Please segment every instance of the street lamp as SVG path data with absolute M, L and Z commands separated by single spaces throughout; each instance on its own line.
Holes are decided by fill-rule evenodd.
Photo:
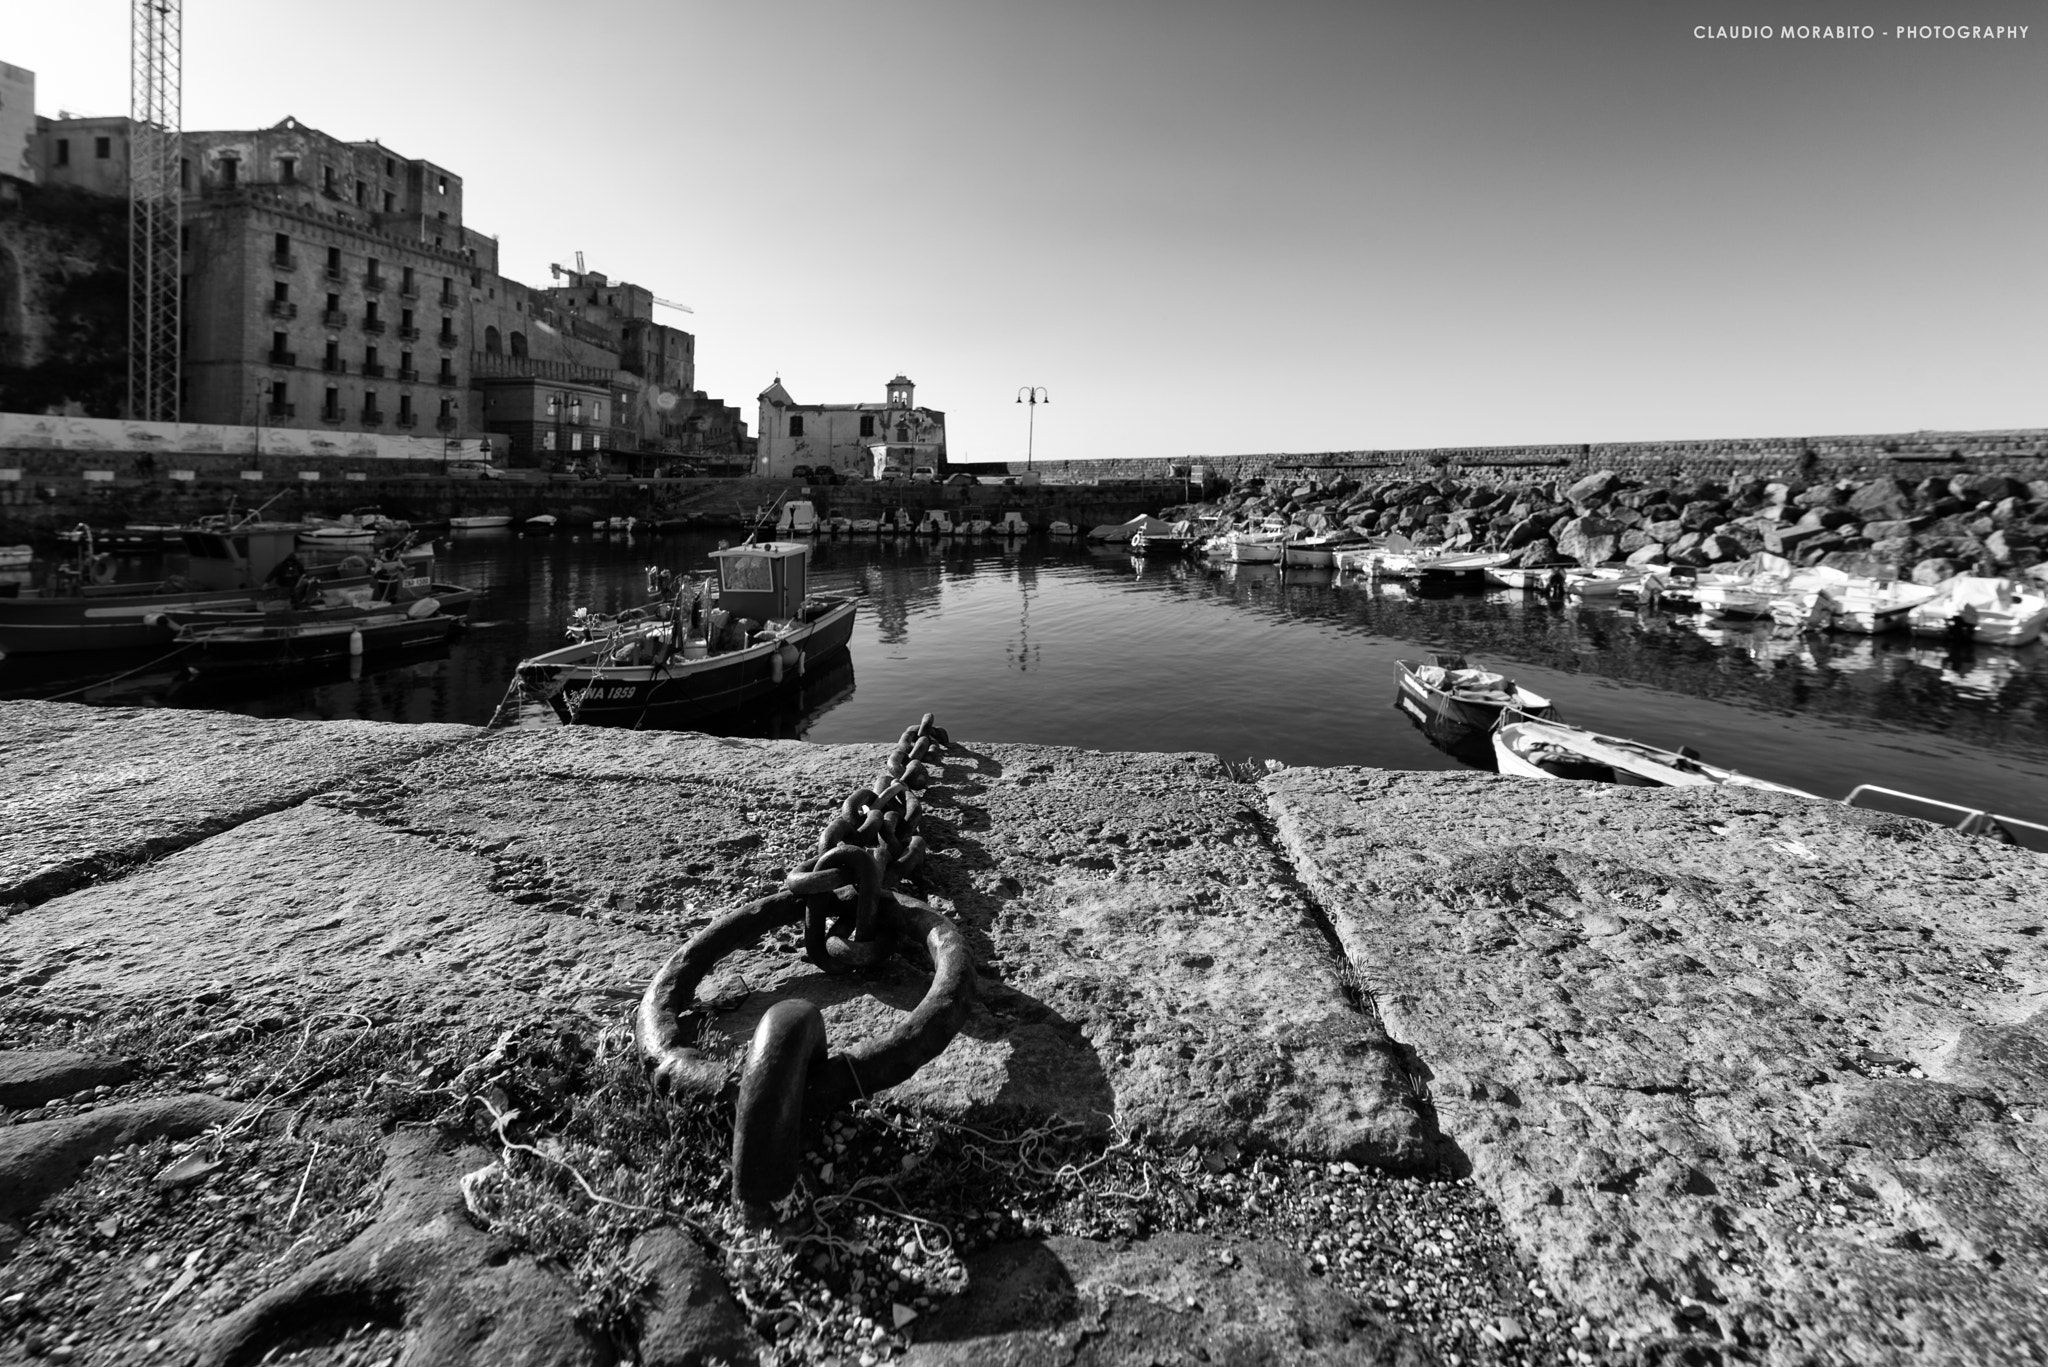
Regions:
M 1027 473 L 1030 469 L 1035 433 L 1035 407 L 1041 403 L 1049 403 L 1049 396 L 1043 387 L 1026 386 L 1019 389 L 1016 402 L 1029 405 L 1029 416 L 1027 430 Z

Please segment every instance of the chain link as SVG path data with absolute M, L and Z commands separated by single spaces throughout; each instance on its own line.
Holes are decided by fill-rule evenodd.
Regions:
M 852 792 L 820 831 L 817 854 L 790 870 L 780 890 L 716 918 L 666 961 L 646 989 L 636 1015 L 635 1034 L 657 1092 L 673 1097 L 735 1098 L 733 1186 L 734 1200 L 759 1218 L 794 1185 L 805 1126 L 861 1098 L 901 1083 L 944 1050 L 963 1025 L 974 996 L 974 969 L 965 938 L 951 920 L 891 886 L 922 866 L 930 849 L 919 829 L 933 760 L 951 741 L 928 713 L 905 731 L 872 785 Z M 932 983 L 916 1009 L 879 1036 L 834 1054 L 819 1007 L 804 999 L 779 1001 L 764 1014 L 735 1077 L 732 1064 L 683 1041 L 692 1031 L 696 989 L 719 960 L 771 931 L 802 922 L 805 956 L 829 976 L 878 967 L 893 951 L 920 945 L 933 964 Z

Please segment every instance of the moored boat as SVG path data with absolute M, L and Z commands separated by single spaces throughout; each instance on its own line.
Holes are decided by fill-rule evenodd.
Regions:
M 527 518 L 520 525 L 520 532 L 527 535 L 552 535 L 556 529 L 559 520 L 554 514 L 541 514 Z
M 1499 725 L 1504 715 L 1545 718 L 1555 715 L 1552 701 L 1498 673 L 1470 667 L 1460 654 L 1433 653 L 1425 663 L 1397 662 L 1397 707 L 1421 726 L 1432 741 L 1454 754 L 1484 747 L 1484 738 Z
M 1031 529 L 1030 523 L 1025 519 L 1019 510 L 1012 509 L 1004 511 L 1000 519 L 996 522 L 994 530 L 997 535 L 1006 537 L 1027 535 Z
M 424 598 L 405 607 L 349 616 L 264 624 L 196 623 L 179 628 L 173 638 L 185 651 L 184 664 L 196 672 L 266 669 L 385 654 L 441 643 L 463 623 L 459 616 L 443 613 L 435 599 Z
M 513 518 L 509 515 L 475 515 L 449 518 L 449 526 L 451 533 L 462 533 L 503 530 L 510 528 Z
M 1634 786 L 1687 786 L 1730 785 L 1820 800 L 1815 794 L 1706 763 L 1687 750 L 1669 751 L 1631 740 L 1607 736 L 1551 720 L 1506 720 L 1492 736 L 1497 770 L 1502 774 L 1533 778 L 1594 780 Z
M 1434 587 L 1466 587 L 1484 584 L 1488 570 L 1504 565 L 1513 555 L 1509 552 L 1456 552 L 1420 559 L 1414 564 L 1413 573 L 1422 585 Z
M 2002 646 L 2023 646 L 2039 638 L 2048 624 L 2048 597 L 2006 579 L 1986 576 L 1958 575 L 1938 585 L 1936 593 L 1908 610 L 1908 625 L 1916 636 L 1959 638 Z
M 768 541 L 714 552 L 721 573 L 716 607 L 702 614 L 703 634 L 691 631 L 697 615 L 680 606 L 636 626 L 535 656 L 518 664 L 508 704 L 521 697 L 543 700 L 566 723 L 681 726 L 755 700 L 791 684 L 850 640 L 857 599 L 806 593 L 807 544 Z

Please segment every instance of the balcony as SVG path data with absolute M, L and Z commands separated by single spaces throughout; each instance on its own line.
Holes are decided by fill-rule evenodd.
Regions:
M 437 302 L 441 308 L 454 308 L 460 301 L 455 293 L 444 290 L 438 297 Z
M 332 356 L 323 358 L 322 367 L 323 371 L 332 374 L 344 374 L 348 372 L 345 360 Z
M 397 329 L 397 334 L 400 339 L 406 341 L 417 341 L 421 335 L 418 327 L 410 325 L 402 325 Z
M 386 368 L 382 363 L 366 362 L 361 366 L 361 373 L 364 377 L 379 379 L 384 378 L 386 374 Z
M 266 406 L 265 413 L 270 420 L 275 421 L 289 419 L 296 415 L 296 404 L 287 403 L 281 404 L 273 403 Z
M 386 332 L 386 324 L 379 318 L 373 315 L 365 315 L 362 324 L 363 331 L 380 334 Z
M 325 327 L 338 328 L 346 326 L 348 316 L 342 309 L 324 309 L 320 318 Z
M 322 408 L 319 415 L 322 421 L 330 423 L 338 423 L 342 421 L 343 415 L 339 407 L 327 406 Z
M 415 369 L 401 367 L 397 373 L 398 380 L 403 383 L 413 383 L 420 381 L 420 373 Z
M 411 300 L 419 300 L 420 294 L 417 282 L 401 282 L 399 290 L 400 297 Z
M 416 426 L 417 420 L 417 414 L 401 411 L 394 422 L 397 427 L 410 429 Z
M 438 417 L 435 424 L 436 430 L 443 433 L 452 433 L 459 430 L 459 419 L 451 414 Z
M 437 346 L 446 349 L 452 349 L 458 346 L 459 340 L 458 335 L 450 331 L 443 331 L 437 335 Z
M 294 303 L 285 300 L 273 299 L 268 302 L 268 312 L 271 316 L 282 319 L 296 319 L 298 312 L 298 306 Z
M 267 363 L 274 366 L 295 366 L 297 362 L 296 353 L 290 351 L 274 350 L 266 354 Z
M 364 279 L 364 289 L 369 292 L 381 292 L 385 289 L 389 279 L 378 273 L 366 273 Z
M 361 424 L 365 426 L 377 426 L 382 425 L 384 418 L 383 412 L 377 410 L 364 409 L 360 416 Z
M 324 269 L 323 275 L 326 280 L 338 283 L 344 281 L 344 270 L 339 264 L 329 264 Z
M 455 387 L 458 383 L 458 377 L 451 371 L 444 371 L 437 375 L 435 382 L 439 387 Z
M 295 271 L 299 263 L 295 254 L 288 253 L 274 254 L 270 261 L 274 269 L 282 271 Z

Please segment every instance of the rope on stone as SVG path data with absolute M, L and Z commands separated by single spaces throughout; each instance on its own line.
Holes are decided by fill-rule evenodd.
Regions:
M 657 1091 L 670 1097 L 735 1098 L 733 1196 L 757 1220 L 795 1185 L 804 1125 L 907 1079 L 944 1050 L 964 1023 L 976 984 L 966 940 L 951 920 L 892 886 L 922 864 L 930 850 L 919 828 L 933 760 L 951 741 L 928 713 L 904 732 L 872 785 L 852 792 L 821 829 L 817 854 L 790 871 L 781 890 L 717 917 L 664 963 L 644 993 L 635 1018 L 635 1036 Z M 933 966 L 932 984 L 917 1007 L 881 1035 L 833 1053 L 819 1007 L 803 999 L 778 1002 L 762 1018 L 735 1079 L 729 1064 L 688 1043 L 696 990 L 718 961 L 774 930 L 802 922 L 806 957 L 827 975 L 874 969 L 897 949 L 921 943 Z

